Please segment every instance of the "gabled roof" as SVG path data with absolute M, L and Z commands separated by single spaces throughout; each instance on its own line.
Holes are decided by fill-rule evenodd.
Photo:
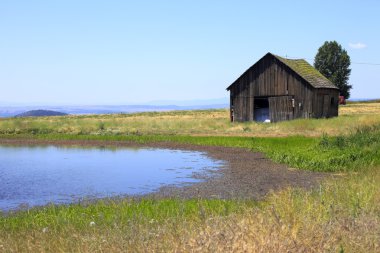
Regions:
M 226 89 L 229 90 L 232 85 L 236 83 L 238 79 L 251 69 L 255 67 L 261 60 L 268 56 L 273 57 L 286 66 L 296 73 L 299 77 L 303 79 L 313 87 L 316 88 L 325 88 L 338 89 L 333 83 L 324 76 L 316 69 L 303 59 L 288 59 L 269 53 L 268 53 L 246 71 L 234 82 Z

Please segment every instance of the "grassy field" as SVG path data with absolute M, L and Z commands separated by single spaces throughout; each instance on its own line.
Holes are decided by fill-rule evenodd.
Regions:
M 203 199 L 185 200 L 176 199 L 132 201 L 124 199 L 75 204 L 64 206 L 52 206 L 0 215 L 0 252 L 118 252 L 127 251 L 134 252 L 181 251 L 218 252 L 234 251 L 263 252 L 380 252 L 380 169 L 380 103 L 353 103 L 341 108 L 340 117 L 326 120 L 299 120 L 273 124 L 259 124 L 255 123 L 229 124 L 227 111 L 214 111 L 147 113 L 134 115 L 84 116 L 35 119 L 7 119 L 0 122 L 1 138 L 25 139 L 34 138 L 45 140 L 78 140 L 133 141 L 144 143 L 166 141 L 205 145 L 241 147 L 264 152 L 270 158 L 296 168 L 329 172 L 340 175 L 327 180 L 313 190 L 291 188 L 271 193 L 264 201 L 212 200 Z M 134 121 L 137 131 L 128 132 Z M 59 131 L 64 124 L 72 130 Z M 115 125 L 121 132 L 113 132 Z M 239 127 L 251 129 L 240 131 Z
M 337 136 L 305 137 L 299 136 L 277 137 L 263 137 L 199 136 L 171 135 L 86 135 L 60 134 L 6 134 L 0 135 L 0 138 L 10 139 L 37 139 L 49 141 L 54 140 L 84 140 L 104 141 L 135 142 L 145 144 L 152 142 L 175 142 L 189 144 L 212 146 L 239 147 L 261 152 L 265 153 L 267 157 L 277 162 L 287 164 L 292 167 L 296 168 L 316 171 L 331 172 L 357 171 L 363 169 L 363 167 L 380 165 L 380 125 L 375 125 L 371 127 L 365 127 L 353 130 L 351 134 Z
M 180 135 L 203 136 L 248 136 L 265 137 L 292 136 L 300 135 L 305 136 L 318 137 L 323 134 L 334 135 L 338 135 L 347 134 L 358 128 L 380 124 L 380 103 L 355 103 L 340 107 L 340 117 L 328 119 L 303 119 L 273 124 L 255 123 L 230 123 L 228 110 L 183 111 L 161 112 L 153 112 L 133 114 L 100 115 L 78 116 L 73 116 L 33 118 L 6 118 L 0 119 L 0 133 L 6 134 L 17 133 L 30 133 L 39 134 L 48 133 L 114 135 Z
M 0 251 L 7 252 L 179 252 L 229 252 L 233 251 L 262 252 L 378 252 L 380 248 L 380 193 L 379 186 L 380 178 L 379 167 L 360 174 L 350 174 L 341 179 L 327 181 L 315 190 L 307 191 L 296 189 L 288 189 L 272 194 L 264 201 L 257 203 L 252 201 L 242 202 L 231 200 L 180 200 L 176 199 L 131 201 L 127 200 L 100 202 L 87 205 L 51 206 L 0 217 Z

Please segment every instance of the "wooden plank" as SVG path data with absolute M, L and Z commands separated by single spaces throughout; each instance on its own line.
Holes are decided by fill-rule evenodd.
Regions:
M 269 109 L 271 122 L 275 122 L 293 119 L 293 115 L 292 98 L 291 96 L 277 96 L 275 97 L 270 97 L 268 98 L 269 104 Z
M 254 68 L 250 68 L 245 74 L 238 79 L 230 89 L 233 94 L 234 106 L 234 112 L 236 120 L 241 121 L 254 120 L 254 97 L 265 97 L 288 96 L 294 97 L 296 106 L 292 111 L 291 117 L 294 118 L 304 117 L 302 118 L 315 117 L 329 117 L 338 115 L 338 107 L 337 102 L 331 102 L 331 98 L 338 100 L 338 91 L 334 89 L 317 89 L 313 88 L 305 81 L 283 64 L 278 62 L 275 58 L 269 56 L 257 63 Z M 289 110 L 289 101 L 279 99 L 272 101 L 274 108 L 279 108 L 276 112 L 272 111 L 273 117 L 275 121 L 285 120 L 290 117 Z M 328 95 L 328 98 L 324 98 L 323 95 Z M 301 102 L 301 107 L 298 106 Z

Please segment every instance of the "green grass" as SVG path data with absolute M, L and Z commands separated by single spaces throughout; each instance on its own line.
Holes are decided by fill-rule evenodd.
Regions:
M 152 219 L 156 223 L 161 223 L 170 218 L 174 220 L 187 219 L 195 221 L 201 221 L 207 217 L 226 215 L 239 212 L 255 203 L 250 201 L 214 200 L 205 200 L 197 199 L 184 201 L 179 199 L 166 199 L 162 200 L 144 199 L 140 200 L 126 199 L 103 199 L 105 200 L 87 202 L 83 201 L 79 203 L 67 205 L 49 205 L 29 210 L 18 211 L 13 214 L 5 214 L 0 221 L 0 227 L 3 232 L 16 232 L 30 229 L 39 230 L 48 227 L 51 232 L 58 231 L 64 226 L 69 224 L 76 229 L 80 229 L 87 228 L 92 221 L 99 227 L 105 227 L 112 226 L 116 222 L 120 225 L 128 227 L 130 223 L 151 223 Z
M 339 172 L 339 176 L 324 181 L 320 186 L 310 190 L 290 188 L 269 194 L 265 200 L 259 202 L 253 201 L 198 199 L 185 200 L 175 199 L 144 199 L 140 200 L 114 199 L 55 206 L 47 206 L 0 215 L 0 252 L 192 252 L 227 252 L 243 250 L 250 252 L 306 252 L 312 249 L 318 252 L 380 252 L 380 243 L 380 133 L 379 114 L 369 115 L 365 113 L 378 110 L 378 105 L 374 103 L 365 108 L 353 104 L 345 107 L 347 115 L 338 118 L 325 120 L 299 120 L 266 125 L 251 123 L 230 124 L 220 120 L 206 119 L 209 112 L 185 112 L 183 116 L 177 112 L 144 114 L 138 115 L 123 115 L 119 118 L 111 116 L 88 116 L 38 119 L 6 120 L 0 121 L 0 139 L 36 139 L 48 141 L 86 140 L 93 141 L 102 141 L 105 145 L 113 141 L 148 144 L 154 142 L 172 142 L 214 146 L 239 147 L 262 152 L 275 161 L 287 164 L 292 167 L 308 170 L 328 172 Z M 206 136 L 188 135 L 192 127 L 203 127 L 195 133 L 209 132 L 217 133 L 221 136 Z M 279 137 L 253 137 L 253 131 L 275 131 Z M 120 127 L 126 123 L 130 124 L 125 132 L 121 131 L 111 132 L 115 121 Z M 240 136 L 228 136 L 230 132 L 221 131 L 226 126 L 234 133 L 245 133 Z M 318 136 L 309 133 L 314 130 L 318 131 Z M 216 118 L 222 112 L 215 111 Z M 142 122 L 152 116 L 148 123 Z M 180 117 L 179 121 L 169 117 Z M 68 131 L 57 131 L 66 127 Z M 295 133 L 283 135 L 291 130 Z M 166 116 L 172 120 L 168 124 Z M 136 118 L 138 123 L 131 124 Z M 124 117 L 132 120 L 125 121 Z
M 228 200 L 205 200 L 201 199 L 183 200 L 175 199 L 153 200 L 149 199 L 137 200 L 110 200 L 87 203 L 44 207 L 0 216 L 0 251 L 11 252 L 116 252 L 128 251 L 135 252 L 180 251 L 227 252 L 245 249 L 249 251 L 278 252 L 314 250 L 318 252 L 336 252 L 342 249 L 346 252 L 375 252 L 379 250 L 380 208 L 380 171 L 377 167 L 371 171 L 367 170 L 359 174 L 348 174 L 343 178 L 326 181 L 318 188 L 308 191 L 290 188 L 269 195 L 266 200 L 261 202 Z
M 297 136 L 281 137 L 269 137 L 265 138 L 261 137 L 234 137 L 212 136 L 191 136 L 169 135 L 80 135 L 58 134 L 22 134 L 0 135 L 0 138 L 18 138 L 23 139 L 34 138 L 44 140 L 84 140 L 132 142 L 147 144 L 150 142 L 175 142 L 200 145 L 235 147 L 246 148 L 255 151 L 259 151 L 265 153 L 267 157 L 277 162 L 284 163 L 295 168 L 327 172 L 356 171 L 364 167 L 380 165 L 380 125 L 358 129 L 349 135 L 336 136 L 330 137 L 326 135 L 318 138 Z

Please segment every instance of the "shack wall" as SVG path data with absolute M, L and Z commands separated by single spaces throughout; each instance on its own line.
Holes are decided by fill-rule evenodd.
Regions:
M 233 111 L 233 117 L 234 121 L 254 121 L 254 101 L 255 97 L 265 97 L 288 96 L 294 98 L 293 116 L 285 118 L 279 120 L 302 118 L 309 118 L 330 117 L 338 115 L 338 101 L 339 91 L 335 89 L 318 89 L 314 88 L 287 66 L 283 64 L 273 57 L 266 56 L 245 72 L 230 88 L 231 114 Z M 327 100 L 331 102 L 326 110 Z M 289 108 L 283 108 L 284 112 L 289 110 Z M 333 102 L 330 101 L 333 97 Z

